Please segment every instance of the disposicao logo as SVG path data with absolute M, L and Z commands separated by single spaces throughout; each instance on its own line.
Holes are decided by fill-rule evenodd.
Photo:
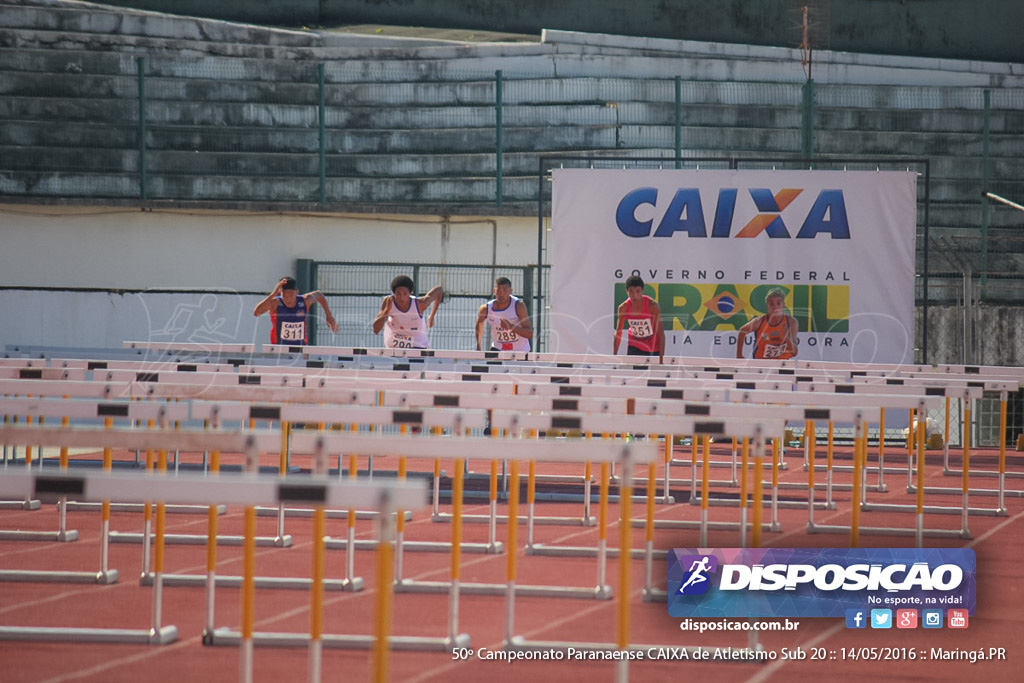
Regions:
M 682 564 L 689 567 L 678 592 L 683 595 L 700 595 L 706 593 L 711 586 L 710 575 L 717 571 L 718 559 L 713 555 L 693 555 L 679 558 Z
M 681 617 L 813 617 L 845 617 L 848 622 L 853 611 L 860 611 L 873 628 L 892 628 L 892 616 L 886 626 L 875 622 L 875 614 L 896 609 L 954 608 L 973 615 L 976 603 L 976 558 L 973 550 L 953 548 L 796 549 L 792 548 L 751 549 L 726 548 L 710 549 L 687 548 L 670 550 L 667 564 L 668 610 L 670 615 Z

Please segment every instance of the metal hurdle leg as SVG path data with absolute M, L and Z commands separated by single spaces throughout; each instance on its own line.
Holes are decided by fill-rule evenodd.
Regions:
M 780 487 L 779 476 L 780 469 L 782 468 L 782 455 L 784 452 L 784 444 L 780 444 L 780 438 L 772 438 L 772 470 L 771 489 L 772 493 L 770 530 L 773 532 L 781 532 L 782 528 L 779 518 L 779 491 Z
M 309 683 L 320 683 L 321 679 L 322 651 L 325 549 L 323 540 L 326 534 L 326 517 L 324 505 L 319 505 L 314 508 L 313 529 L 310 604 L 310 633 L 308 675 Z M 314 456 L 313 475 L 326 479 L 328 475 L 327 455 L 321 440 Z M 323 431 L 324 426 L 320 425 L 319 431 Z
M 620 536 L 618 569 L 619 579 L 617 601 L 617 636 L 616 645 L 621 652 L 629 648 L 629 610 L 631 557 L 630 553 L 631 543 L 632 472 L 633 468 L 632 462 L 627 455 L 623 458 L 619 500 L 620 510 L 620 518 L 619 522 Z M 617 674 L 617 683 L 628 683 L 628 665 L 629 661 L 625 656 L 618 661 Z
M 203 637 L 205 643 L 215 627 L 215 592 L 217 573 L 216 567 L 217 555 L 218 514 L 216 505 L 210 505 L 208 514 L 207 531 L 208 540 L 206 558 L 207 571 L 206 580 L 206 604 Z M 209 470 L 209 476 L 218 476 L 220 467 L 220 450 L 214 450 L 210 453 Z
M 880 406 L 880 411 L 878 439 L 878 474 L 877 489 L 881 492 L 887 492 L 887 486 L 884 482 L 884 474 L 885 470 L 884 465 L 885 441 L 885 408 Z M 948 408 L 947 411 L 947 427 L 946 438 L 947 444 L 946 448 L 948 453 Z
M 511 647 L 516 637 L 514 624 L 515 610 L 518 543 L 517 537 L 518 531 L 519 477 L 519 460 L 514 460 L 510 463 L 509 486 L 508 519 L 506 545 L 506 566 L 505 639 L 504 644 L 506 648 Z
M 740 505 L 740 547 L 746 547 L 747 535 L 748 481 L 749 447 L 749 437 L 744 437 L 741 444 Z
M 654 521 L 656 478 L 656 464 L 650 463 L 648 470 L 647 491 L 645 512 L 646 523 L 645 528 L 645 554 L 644 561 L 645 565 L 644 586 L 642 594 L 645 602 L 653 601 L 657 599 L 666 599 L 667 596 L 664 591 L 657 591 L 654 586 L 653 579 L 654 549 L 654 532 L 655 528 Z M 671 435 L 666 435 L 666 442 L 671 449 Z

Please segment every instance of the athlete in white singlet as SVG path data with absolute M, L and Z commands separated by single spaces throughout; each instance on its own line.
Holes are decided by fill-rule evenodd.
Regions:
M 412 279 L 407 276 L 397 276 L 391 283 L 392 295 L 384 297 L 380 310 L 372 323 L 373 333 L 377 334 L 384 330 L 384 343 L 386 348 L 413 348 L 422 349 L 429 348 L 428 328 L 433 326 L 438 306 L 443 296 L 443 290 L 439 285 L 432 288 L 426 295 L 419 297 L 413 296 L 414 286 Z M 425 322 L 422 312 L 434 304 Z
M 530 351 L 533 332 L 526 306 L 522 299 L 512 295 L 512 282 L 506 277 L 497 277 L 493 290 L 495 298 L 480 307 L 476 324 L 476 332 L 477 350 L 482 350 L 483 331 L 485 324 L 490 325 L 491 337 L 490 350 L 507 351 Z

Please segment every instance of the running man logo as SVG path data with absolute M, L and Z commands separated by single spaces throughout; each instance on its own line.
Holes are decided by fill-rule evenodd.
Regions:
M 678 231 L 695 238 L 708 238 L 707 222 L 699 188 L 679 188 L 664 209 L 660 205 L 658 188 L 645 187 L 630 191 L 621 199 L 616 209 L 616 226 L 627 237 L 673 237 Z M 748 192 L 754 208 L 758 213 L 733 236 L 732 231 L 736 212 L 739 190 L 735 188 L 720 188 L 717 203 L 712 219 L 710 238 L 754 238 L 764 233 L 770 238 L 791 238 L 790 231 L 781 215 L 804 190 L 787 187 L 775 193 L 765 188 L 749 188 Z M 795 216 L 801 223 L 795 239 L 812 239 L 822 233 L 834 239 L 850 239 L 850 229 L 843 190 L 827 189 L 820 192 L 805 216 Z M 644 220 L 639 216 L 653 215 L 659 216 L 655 229 L 655 218 Z
M 785 305 L 798 322 L 800 332 L 849 333 L 850 300 L 849 285 L 762 285 L 715 283 L 694 284 L 684 283 L 647 283 L 644 292 L 658 302 L 665 331 L 702 331 L 737 330 L 751 319 L 767 312 L 764 305 L 765 296 L 770 289 L 779 288 L 786 292 Z M 625 284 L 615 283 L 612 320 L 614 325 L 615 306 L 626 298 Z
M 701 595 L 707 592 L 711 585 L 710 574 L 714 574 L 718 567 L 718 558 L 713 555 L 686 555 L 679 558 L 679 562 L 682 567 L 688 567 L 682 581 L 678 594 L 683 595 Z

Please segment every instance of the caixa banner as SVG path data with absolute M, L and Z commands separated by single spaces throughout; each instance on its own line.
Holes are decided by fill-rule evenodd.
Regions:
M 553 174 L 551 238 L 551 351 L 570 353 L 611 353 L 617 306 L 626 299 L 625 279 L 640 276 L 646 297 L 657 304 L 664 330 L 666 355 L 736 358 L 738 331 L 767 312 L 767 295 L 780 293 L 797 335 L 798 358 L 812 360 L 898 363 L 912 360 L 914 343 L 914 262 L 917 212 L 916 176 L 913 172 L 630 169 L 554 169 Z
M 973 550 L 960 548 L 859 548 L 852 549 L 815 548 L 675 548 L 667 554 L 668 613 L 676 617 L 844 617 L 848 609 L 909 608 L 965 609 L 973 616 L 976 605 L 976 557 Z

